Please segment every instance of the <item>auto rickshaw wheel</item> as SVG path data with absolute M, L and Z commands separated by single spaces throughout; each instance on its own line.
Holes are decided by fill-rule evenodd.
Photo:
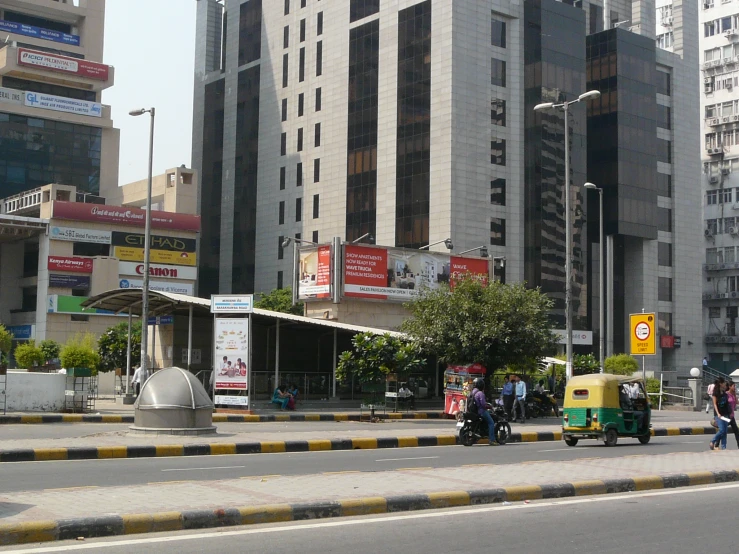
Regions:
M 566 436 L 564 440 L 567 445 L 572 447 L 576 446 L 578 442 L 578 438 Z
M 609 429 L 605 434 L 605 445 L 610 447 L 616 445 L 618 438 L 618 432 L 614 429 Z
M 649 443 L 651 438 L 651 434 L 646 434 L 648 435 L 640 436 L 639 435 L 638 439 L 641 444 L 647 444 Z

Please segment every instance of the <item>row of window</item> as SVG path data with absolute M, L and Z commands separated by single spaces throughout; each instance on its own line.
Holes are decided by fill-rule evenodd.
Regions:
M 704 50 L 704 61 L 708 62 L 716 60 L 721 60 L 727 58 L 732 58 L 739 55 L 739 44 L 733 43 L 728 43 L 730 44 L 715 47 Z
M 732 230 L 737 230 L 737 217 L 728 217 L 726 218 L 715 218 L 706 220 L 706 229 L 710 231 L 713 235 L 722 234 L 738 234 L 736 233 L 731 233 Z
M 302 198 L 295 198 L 295 222 L 302 222 L 303 206 Z M 320 212 L 320 195 L 316 193 L 313 197 L 313 204 L 312 215 L 313 219 L 318 219 Z M 286 201 L 280 201 L 278 207 L 278 224 L 282 226 L 285 222 L 285 211 Z
M 712 205 L 728 203 L 732 203 L 733 199 L 733 188 L 726 188 L 728 189 L 714 190 L 709 190 L 706 194 L 706 205 Z M 739 189 L 737 192 L 737 196 L 739 199 Z
M 709 133 L 705 135 L 705 149 L 715 148 L 728 147 L 735 145 L 739 140 L 739 131 L 732 130 L 728 131 L 724 131 L 719 133 Z
M 291 2 L 290 0 L 284 0 L 284 15 L 289 15 Z M 307 5 L 307 0 L 300 0 L 300 8 L 305 8 Z M 320 1 L 322 0 L 317 0 Z
M 704 37 L 709 37 L 739 28 L 739 15 L 733 15 L 731 16 L 727 16 L 704 23 Z
M 321 143 L 321 122 L 314 124 L 314 147 L 320 147 Z M 297 134 L 297 152 L 302 152 L 304 147 L 304 129 L 299 127 Z M 285 156 L 287 152 L 287 133 L 283 132 L 281 136 L 281 155 Z
M 714 291 L 717 293 L 726 293 L 739 292 L 739 276 L 726 276 L 728 277 L 716 278 L 709 278 L 708 280 L 714 282 Z M 727 313 L 727 317 L 730 317 Z
M 299 187 L 303 186 L 303 162 L 296 163 L 296 186 Z M 279 186 L 280 190 L 285 190 L 286 186 L 286 167 L 284 166 L 280 168 Z M 320 180 L 320 158 L 314 159 L 314 183 L 318 183 Z
M 715 118 L 733 116 L 731 115 L 739 114 L 739 100 L 734 100 L 705 106 L 705 118 Z M 739 85 L 739 72 L 736 78 Z
M 319 12 L 316 16 L 316 36 L 321 36 L 323 33 L 323 12 Z M 306 19 L 302 19 L 299 24 L 299 42 L 302 43 L 306 41 Z M 285 25 L 283 31 L 283 48 L 285 49 L 289 48 L 290 42 L 290 30 L 289 25 Z
M 657 47 L 663 49 L 668 49 L 673 47 L 674 41 L 674 35 L 672 31 L 658 35 L 656 39 Z
M 729 246 L 727 247 L 722 247 L 706 248 L 706 263 L 709 264 L 733 263 L 739 260 L 736 254 L 736 246 Z
M 285 53 L 283 56 L 282 88 L 286 88 L 289 83 L 289 54 Z M 322 41 L 318 41 L 316 44 L 316 75 L 317 77 L 322 75 Z M 305 78 L 305 49 L 304 47 L 299 50 L 299 82 L 304 82 Z

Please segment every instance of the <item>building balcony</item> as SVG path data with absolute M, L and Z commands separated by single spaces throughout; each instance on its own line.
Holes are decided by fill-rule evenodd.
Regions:
M 739 269 L 739 262 L 730 262 L 726 263 L 721 263 L 703 264 L 703 270 L 710 272 L 726 270 L 730 270 Z
M 739 337 L 730 335 L 722 334 L 715 334 L 711 335 L 705 335 L 705 344 L 739 344 Z
M 735 299 L 739 298 L 739 292 L 726 292 L 722 293 L 710 292 L 704 292 L 702 297 L 704 301 L 709 300 L 720 300 Z

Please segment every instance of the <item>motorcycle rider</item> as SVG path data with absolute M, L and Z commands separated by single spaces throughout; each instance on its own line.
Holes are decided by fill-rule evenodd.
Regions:
M 476 413 L 488 424 L 489 440 L 489 446 L 498 446 L 495 435 L 495 423 L 487 408 L 493 408 L 487 401 L 485 394 L 485 380 L 482 378 L 476 378 L 473 383 L 474 388 L 471 394 L 471 398 L 468 402 L 468 409 L 473 410 L 476 408 Z

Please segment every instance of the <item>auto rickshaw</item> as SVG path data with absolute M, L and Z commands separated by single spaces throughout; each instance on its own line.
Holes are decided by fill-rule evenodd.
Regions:
M 572 377 L 566 386 L 563 409 L 563 439 L 568 446 L 575 446 L 579 439 L 594 439 L 603 440 L 606 446 L 615 446 L 619 437 L 630 437 L 637 438 L 641 444 L 647 444 L 651 437 L 651 406 L 642 378 L 620 376 L 609 374 L 592 374 Z

